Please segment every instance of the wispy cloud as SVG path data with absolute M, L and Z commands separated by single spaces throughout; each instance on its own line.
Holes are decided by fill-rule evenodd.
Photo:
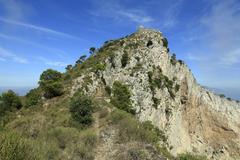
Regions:
M 186 56 L 187 54 L 186 58 L 189 60 L 194 61 L 206 61 L 207 59 L 207 57 L 203 57 L 202 55 L 204 54 L 199 54 L 187 53 Z
M 174 1 L 174 2 L 170 7 L 166 9 L 164 18 L 164 22 L 162 26 L 164 28 L 170 28 L 174 26 L 178 23 L 177 17 L 181 10 L 181 5 L 183 4 L 183 0 L 176 0 L 178 1 Z
M 84 40 L 80 38 L 66 33 L 57 31 L 55 30 L 40 26 L 35 25 L 28 23 L 18 21 L 10 19 L 5 19 L 7 18 L 0 17 L 0 21 L 5 23 L 9 23 L 10 24 L 19 26 L 30 29 L 38 31 L 47 33 L 52 34 L 63 37 L 68 38 L 76 39 L 80 40 Z
M 42 57 L 40 57 L 36 58 L 45 64 L 51 66 L 62 67 L 67 66 L 67 63 L 59 61 L 52 61 L 46 58 Z
M 6 61 L 6 59 L 5 59 L 1 57 L 0 56 L 0 61 Z
M 17 37 L 4 34 L 0 33 L 0 38 L 8 39 L 11 40 L 26 44 L 36 47 L 43 49 L 47 51 L 49 51 L 61 57 L 63 57 L 63 55 L 65 56 L 68 54 L 65 51 L 58 49 L 46 46 L 39 43 L 37 43 L 33 41 L 26 40 L 22 38 Z
M 147 15 L 143 16 L 140 15 L 142 14 L 138 15 L 139 14 L 132 12 L 134 11 L 126 11 L 122 10 L 115 12 L 122 16 L 127 18 L 134 22 L 141 24 L 150 23 L 148 22 L 153 22 L 154 20 L 153 18 Z
M 0 3 L 3 7 L 5 11 L 5 17 L 13 19 L 24 19 L 26 13 L 29 9 L 29 7 L 25 4 L 21 3 L 20 1 L 12 0 L 0 0 Z
M 110 0 L 106 1 L 108 2 L 100 0 L 98 2 L 94 1 L 94 4 L 96 8 L 94 11 L 90 11 L 91 14 L 95 16 L 106 17 L 111 18 L 119 22 L 125 21 L 125 22 L 127 21 L 135 23 L 139 24 L 137 25 L 143 24 L 147 24 L 155 21 L 154 18 L 149 15 L 143 10 L 138 9 L 134 8 L 130 8 L 125 6 L 124 5 L 119 3 L 119 1 L 114 1 Z
M 235 37 L 240 37 L 240 9 L 239 11 L 240 6 L 237 2 L 237 0 L 230 0 L 226 1 L 220 0 L 222 1 L 218 1 L 212 6 L 212 10 L 207 14 L 203 17 L 201 21 L 203 26 L 206 28 L 207 34 L 212 35 L 204 40 L 208 46 L 212 49 L 215 54 L 214 57 L 215 57 L 217 61 L 218 59 L 222 65 L 232 65 L 236 64 L 240 62 L 240 40 Z
M 63 32 L 52 29 L 45 27 L 25 22 L 28 16 L 29 12 L 33 11 L 32 7 L 28 6 L 28 3 L 24 3 L 16 0 L 0 0 L 0 5 L 2 4 L 4 11 L 0 18 L 0 22 L 7 24 L 9 24 L 25 28 L 33 30 L 44 33 L 50 34 L 61 37 L 66 38 L 81 40 L 85 41 L 85 40 L 79 37 Z
M 10 60 L 11 60 L 18 63 L 24 63 L 22 64 L 28 63 L 28 60 L 13 53 L 7 50 L 2 47 L 0 47 L 0 57 L 3 61 Z

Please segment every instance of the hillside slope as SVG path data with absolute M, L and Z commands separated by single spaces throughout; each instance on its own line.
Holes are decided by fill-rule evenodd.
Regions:
M 68 66 L 64 74 L 51 70 L 41 75 L 40 79 L 47 89 L 60 92 L 44 98 L 44 88 L 39 87 L 32 92 L 33 96 L 22 97 L 23 102 L 29 99 L 37 103 L 33 105 L 26 105 L 22 108 L 6 112 L 4 118 L 0 117 L 0 160 L 21 160 L 25 158 L 37 160 L 125 160 L 202 160 L 208 159 L 221 160 L 240 160 L 240 102 L 226 99 L 214 94 L 198 84 L 187 65 L 181 60 L 177 60 L 175 55 L 170 55 L 167 39 L 163 37 L 162 33 L 156 30 L 140 28 L 137 32 L 120 39 L 108 41 L 99 49 L 95 50 L 93 54 L 87 59 L 82 58 L 72 67 Z M 51 77 L 48 73 L 56 75 Z M 87 122 L 87 125 L 79 122 Z M 57 81 L 52 80 L 57 77 Z
M 106 43 L 95 56 L 90 57 L 85 63 L 89 64 L 93 63 L 93 58 L 97 66 L 101 65 L 105 67 L 91 72 L 89 69 L 87 73 L 81 75 L 74 80 L 74 84 L 71 88 L 71 95 L 80 88 L 86 92 L 86 94 L 102 97 L 106 86 L 112 88 L 114 82 L 118 81 L 129 86 L 132 94 L 131 98 L 133 106 L 136 110 L 136 114 L 140 121 L 150 121 L 159 128 L 165 131 L 168 138 L 169 148 L 170 152 L 174 155 L 187 152 L 206 155 L 212 159 L 240 159 L 240 151 L 240 104 L 235 101 L 231 101 L 214 94 L 199 85 L 189 69 L 181 60 L 177 61 L 175 56 L 171 56 L 168 52 L 167 44 L 167 40 L 163 37 L 161 32 L 154 30 L 141 28 L 135 33 L 124 38 Z

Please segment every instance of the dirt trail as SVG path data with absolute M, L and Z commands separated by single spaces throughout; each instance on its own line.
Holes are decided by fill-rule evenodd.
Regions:
M 100 115 L 98 112 L 94 114 L 95 121 L 94 126 L 98 139 L 98 143 L 97 147 L 95 151 L 95 160 L 99 160 L 114 159 L 113 154 L 114 156 L 113 146 L 114 148 L 114 142 L 116 134 L 114 128 L 110 127 L 104 127 L 104 128 L 100 126 L 101 122 Z M 107 108 L 109 114 L 112 110 L 110 108 Z

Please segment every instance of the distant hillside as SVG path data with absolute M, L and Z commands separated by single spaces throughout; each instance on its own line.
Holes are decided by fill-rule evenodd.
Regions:
M 12 90 L 20 96 L 23 96 L 31 89 L 35 87 L 0 87 L 0 94 L 9 90 Z
M 240 89 L 238 88 L 224 88 L 222 89 L 210 87 L 204 86 L 204 87 L 217 94 L 223 94 L 227 97 L 237 100 L 240 100 Z

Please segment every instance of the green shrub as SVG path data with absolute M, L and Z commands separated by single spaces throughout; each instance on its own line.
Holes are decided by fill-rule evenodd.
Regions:
M 106 86 L 105 88 L 105 92 L 106 91 L 108 95 L 111 95 L 111 87 L 110 86 Z
M 152 81 L 153 73 L 154 72 L 149 71 L 148 74 L 149 82 L 151 82 Z
M 106 67 L 106 64 L 99 63 L 94 67 L 95 73 L 96 73 L 100 71 L 104 71 Z
M 150 141 L 150 142 L 155 143 L 159 142 L 160 140 L 164 142 L 167 142 L 167 138 L 162 130 L 159 129 L 153 125 L 151 121 L 144 121 L 146 122 L 142 122 L 142 127 L 149 132 L 149 136 L 151 135 L 150 139 L 149 137 Z
M 168 48 L 168 42 L 167 38 L 163 38 L 162 40 L 163 42 L 163 46 L 167 48 Z
M 166 107 L 165 110 L 165 114 L 169 117 L 172 113 L 172 109 L 170 107 Z
M 173 81 L 170 80 L 166 82 L 166 87 L 170 89 L 174 88 L 173 87 Z
M 13 111 L 17 109 L 20 109 L 22 106 L 21 100 L 20 99 L 16 93 L 15 93 L 11 90 L 10 90 L 8 91 L 4 93 L 3 92 L 1 96 L 0 97 L 0 118 L 4 116 L 5 114 L 5 112 L 9 112 Z
M 61 96 L 63 93 L 63 84 L 62 86 L 61 82 L 52 82 L 54 83 L 45 84 L 43 88 L 42 88 L 44 91 L 44 97 L 49 99 L 54 97 Z
M 2 104 L 4 104 L 5 107 L 8 107 L 7 110 L 10 109 L 8 110 L 15 109 L 19 109 L 23 106 L 22 105 L 21 101 L 19 97 L 16 93 L 11 90 L 8 91 L 2 94 L 1 98 Z
M 160 88 L 162 87 L 162 82 L 161 78 L 155 78 L 153 84 L 151 84 L 155 87 Z
M 90 55 L 91 54 L 94 54 L 96 50 L 96 48 L 95 47 L 91 47 L 89 50 Z
M 206 157 L 202 156 L 194 155 L 192 155 L 188 153 L 184 154 L 180 154 L 178 157 L 178 160 L 207 160 Z
M 175 96 L 174 92 L 170 89 L 168 89 L 168 91 L 172 99 L 176 98 L 175 97 Z
M 39 84 L 44 93 L 44 97 L 47 98 L 51 98 L 62 95 L 63 93 L 62 76 L 63 75 L 59 72 L 51 69 L 48 69 L 41 74 Z
M 223 98 L 227 97 L 223 94 L 218 95 L 222 98 Z
M 41 94 L 40 90 L 36 88 L 37 89 L 33 89 L 29 91 L 26 95 L 26 98 L 25 107 L 28 107 L 36 105 L 41 101 Z
M 148 74 L 148 78 L 150 79 L 148 79 L 150 86 L 151 91 L 154 92 L 154 88 L 155 88 L 153 80 L 153 72 L 150 71 L 146 74 Z
M 94 160 L 94 148 L 96 147 L 97 137 L 95 132 L 93 130 L 88 129 L 86 130 L 81 131 L 79 138 L 78 136 L 79 142 L 74 146 L 73 155 L 74 153 L 74 158 L 72 157 L 71 159 L 91 160 Z
M 177 84 L 175 86 L 175 92 L 178 92 L 180 88 L 180 86 L 181 85 Z
M 169 47 L 168 49 L 167 47 L 167 53 L 171 52 L 170 51 Z
M 87 56 L 86 55 L 82 55 L 76 62 L 76 64 L 81 64 L 86 60 Z
M 145 142 L 147 143 L 156 144 L 160 141 L 166 142 L 167 139 L 162 131 L 152 125 L 150 121 L 144 122 L 140 122 L 132 115 L 124 111 L 118 110 L 114 110 L 111 114 L 109 118 L 109 119 L 111 122 L 119 127 L 119 138 L 121 142 L 137 141 Z
M 93 121 L 92 112 L 93 114 L 93 109 L 94 109 L 92 100 L 87 96 L 82 94 L 81 92 L 77 92 L 72 98 L 70 104 L 70 110 L 72 118 L 79 123 L 84 126 L 86 126 L 90 125 Z
M 126 111 L 130 113 L 134 113 L 134 109 L 133 109 L 130 98 L 131 96 L 131 94 L 127 86 L 122 84 L 118 81 L 115 81 L 113 85 L 112 94 L 113 92 L 113 97 L 111 99 L 111 103 L 118 108 L 122 110 Z
M 109 117 L 108 118 L 110 122 L 114 124 L 118 124 L 121 120 L 130 116 L 130 114 L 125 111 L 119 110 L 117 109 L 112 112 L 111 113 Z
M 124 53 L 122 56 L 121 63 L 123 68 L 128 64 L 129 58 L 127 53 Z
M 109 60 L 113 68 L 115 68 L 115 64 L 114 60 L 115 56 L 112 52 L 109 56 Z
M 184 61 L 183 60 L 179 60 L 177 61 L 181 64 L 179 65 L 183 65 L 184 63 Z
M 176 54 L 174 54 L 172 55 L 170 60 L 172 65 L 176 65 L 177 61 L 176 56 Z
M 153 106 L 156 110 L 160 102 L 160 100 L 154 97 L 152 99 L 154 103 Z
M 71 70 L 73 66 L 71 65 L 67 65 L 65 69 L 67 70 L 65 71 L 70 71 Z
M 142 69 L 142 64 L 141 63 L 137 63 L 136 66 L 135 65 L 132 69 L 132 74 L 137 72 Z
M 13 133 L 9 132 L 0 132 L 0 160 L 40 160 L 41 158 L 40 159 L 41 154 L 36 150 L 34 145 L 30 142 L 24 139 Z

